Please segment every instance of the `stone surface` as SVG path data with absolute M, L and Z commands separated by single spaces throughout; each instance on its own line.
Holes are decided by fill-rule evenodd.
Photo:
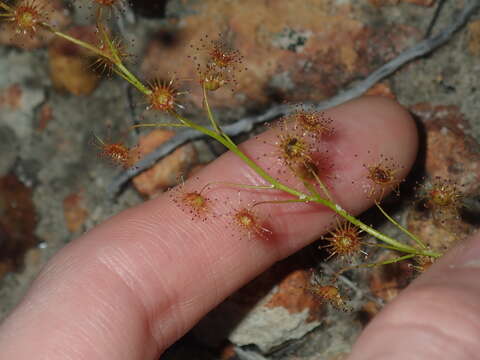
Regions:
M 254 344 L 262 351 L 266 353 L 289 341 L 299 339 L 312 330 L 320 325 L 322 318 L 322 305 L 319 300 L 306 290 L 310 280 L 310 272 L 299 270 L 290 274 L 278 284 L 276 288 L 253 308 L 248 313 L 229 335 L 229 340 L 240 346 Z
M 10 110 L 17 110 L 20 108 L 22 96 L 22 87 L 18 84 L 13 84 L 5 89 L 0 89 L 0 107 L 9 109 Z
M 150 169 L 137 176 L 133 179 L 133 183 L 136 189 L 144 196 L 152 197 L 177 184 L 181 181 L 182 176 L 186 177 L 191 167 L 196 164 L 198 156 L 193 144 L 186 144 L 176 150 L 171 154 L 160 161 Z M 157 129 L 140 138 L 138 148 L 134 150 L 140 158 L 153 151 L 156 147 L 165 142 L 176 134 L 172 131 Z
M 369 0 L 369 2 L 373 5 L 377 7 L 388 5 L 397 5 L 402 2 L 407 3 L 423 6 L 427 6 L 428 7 L 432 6 L 435 2 L 435 0 Z
M 417 5 L 426 6 L 431 6 L 435 4 L 435 0 L 403 0 L 404 2 L 413 4 Z
M 371 272 L 370 277 L 370 286 L 371 292 L 375 297 L 384 301 L 389 302 L 395 298 L 403 288 L 405 288 L 413 278 L 413 272 L 411 266 L 406 262 L 402 262 L 398 263 L 395 263 L 383 266 L 374 267 Z M 393 259 L 397 256 L 395 253 L 385 253 L 374 261 L 380 262 Z M 370 304 L 370 308 L 366 307 L 371 311 L 374 311 Z
M 384 83 L 378 83 L 368 90 L 365 94 L 365 95 L 372 96 L 382 96 L 390 98 L 394 100 L 396 99 L 395 95 L 389 85 Z
M 24 262 L 24 254 L 30 248 L 36 245 L 37 240 L 34 234 L 37 221 L 37 214 L 32 199 L 32 190 L 24 185 L 16 176 L 10 174 L 0 178 L 0 279 L 8 272 L 19 268 Z
M 0 89 L 0 110 L 2 113 L 1 117 L 3 124 L 8 125 L 14 130 L 17 136 L 21 139 L 28 139 L 34 131 L 32 126 L 33 120 L 32 112 L 37 106 L 43 102 L 45 94 L 44 94 L 43 90 L 37 87 L 31 87 L 25 84 L 14 83 Z
M 324 306 L 307 288 L 310 283 L 310 272 L 306 270 L 294 270 L 290 272 L 286 269 L 291 268 L 291 264 L 283 267 L 278 266 L 271 269 L 227 300 L 196 327 L 196 332 L 202 341 L 212 345 L 220 344 L 222 340 L 221 335 L 225 329 L 229 329 L 228 339 L 237 346 L 254 345 L 264 353 L 270 352 L 286 342 L 301 338 L 321 324 L 324 313 Z
M 410 109 L 421 120 L 425 127 L 425 171 L 427 179 L 438 177 L 454 181 L 463 197 L 477 196 L 479 189 L 478 185 L 480 180 L 480 148 L 477 142 L 467 133 L 469 126 L 464 117 L 456 106 L 435 106 L 425 103 L 415 105 Z M 410 210 L 408 220 L 409 229 L 426 241 L 429 246 L 436 250 L 443 251 L 470 234 L 475 228 L 474 224 L 452 218 L 446 225 L 439 224 L 433 216 L 420 206 L 415 206 Z
M 65 218 L 68 230 L 73 233 L 77 232 L 81 229 L 84 224 L 88 214 L 87 210 L 85 208 L 84 200 L 82 195 L 83 191 L 79 191 L 81 192 L 73 193 L 64 198 L 63 205 Z
M 476 20 L 469 23 L 468 27 L 469 35 L 469 39 L 468 48 L 472 55 L 476 56 L 480 56 L 480 20 Z
M 50 121 L 53 120 L 53 109 L 51 105 L 47 103 L 46 103 L 42 105 L 38 114 L 38 119 L 36 129 L 39 131 L 44 131 Z
M 49 47 L 49 60 L 50 74 L 53 84 L 57 90 L 64 90 L 78 96 L 83 96 L 91 94 L 96 88 L 100 80 L 100 76 L 93 71 L 92 65 L 94 57 L 92 53 L 66 40 L 60 38 L 56 38 Z M 67 34 L 90 44 L 95 44 L 97 40 L 95 27 L 91 26 L 78 26 L 68 30 Z
M 10 127 L 6 126 L 0 126 L 0 154 L 3 154 L 0 157 L 0 176 L 4 176 L 11 171 L 18 157 L 18 150 L 21 144 L 20 144 L 16 135 L 14 131 Z
M 362 10 L 346 2 L 333 2 L 329 0 L 300 0 L 284 1 L 253 0 L 224 2 L 209 0 L 193 3 L 191 13 L 158 33 L 149 44 L 141 68 L 148 78 L 168 79 L 175 74 L 181 78 L 198 79 L 191 57 L 204 58 L 206 51 L 196 51 L 195 46 L 199 45 L 202 34 L 214 34 L 225 31 L 225 35 L 244 57 L 244 66 L 249 70 L 237 72 L 236 77 L 238 85 L 234 87 L 234 97 L 230 90 L 218 90 L 211 95 L 211 103 L 215 105 L 228 106 L 264 103 L 270 99 L 317 101 L 334 94 L 343 86 L 355 79 L 366 75 L 376 66 L 388 60 L 421 35 L 414 28 L 396 24 L 384 29 L 381 34 L 361 20 Z M 200 90 L 197 81 L 182 85 L 191 89 L 190 101 L 201 104 Z

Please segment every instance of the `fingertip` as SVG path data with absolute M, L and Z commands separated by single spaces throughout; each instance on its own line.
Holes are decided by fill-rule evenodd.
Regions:
M 394 156 L 406 169 L 407 173 L 415 160 L 418 149 L 418 131 L 417 126 L 413 118 L 406 108 L 393 99 L 381 96 L 364 96 L 353 100 L 341 106 L 331 109 L 332 116 L 341 118 L 343 123 L 347 124 L 349 132 L 349 138 L 360 140 L 363 144 L 358 146 L 359 150 L 368 149 L 370 152 L 379 154 L 383 153 L 387 156 Z M 354 136 L 356 132 L 359 136 Z
M 418 149 L 418 128 L 414 119 L 406 107 L 402 106 L 400 103 L 393 99 L 381 96 L 366 96 L 361 99 L 369 102 L 373 112 L 374 116 L 387 118 L 386 124 L 390 129 L 391 133 L 393 133 L 396 140 L 392 145 L 396 145 L 395 152 L 402 154 L 402 158 L 409 167 L 412 165 L 416 157 Z

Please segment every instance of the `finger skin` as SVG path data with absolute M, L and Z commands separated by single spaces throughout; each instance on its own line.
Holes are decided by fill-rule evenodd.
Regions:
M 251 204 L 253 200 L 279 199 L 283 197 L 276 192 L 237 189 L 226 186 L 213 186 L 208 195 L 216 198 L 215 213 L 204 222 L 193 220 L 165 195 L 119 214 L 68 245 L 48 264 L 22 302 L 0 328 L 0 347 L 5 358 L 30 359 L 34 353 L 37 359 L 152 359 L 187 331 L 205 314 L 232 292 L 276 262 L 315 240 L 332 222 L 332 213 L 321 206 L 310 204 L 264 205 L 256 207 L 272 231 L 272 237 L 266 240 L 242 234 L 227 215 L 231 208 Z M 416 128 L 408 113 L 395 102 L 381 98 L 369 97 L 353 101 L 327 111 L 334 120 L 336 136 L 320 145 L 329 149 L 328 155 L 334 166 L 334 176 L 330 181 L 333 195 L 343 207 L 357 214 L 372 205 L 365 195 L 366 169 L 364 165 L 377 161 L 380 154 L 394 157 L 402 167 L 397 175 L 405 175 L 414 160 L 417 149 Z M 197 178 L 185 184 L 186 189 L 198 189 L 212 181 L 223 181 L 247 184 L 265 184 L 262 179 L 233 154 L 227 153 L 202 171 Z M 276 173 L 279 165 L 275 155 L 273 129 L 241 146 L 249 156 Z
M 365 330 L 354 347 L 350 360 L 410 359 L 415 360 L 433 359 L 438 360 L 471 360 L 480 358 L 480 235 L 479 232 L 468 241 L 458 246 L 440 260 L 415 281 L 378 315 Z

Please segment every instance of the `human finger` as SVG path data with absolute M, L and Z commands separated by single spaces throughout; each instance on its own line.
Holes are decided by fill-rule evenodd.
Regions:
M 165 195 L 123 212 L 69 244 L 53 259 L 35 282 L 23 301 L 0 328 L 0 347 L 5 358 L 28 359 L 34 356 L 51 359 L 143 359 L 154 358 L 189 329 L 205 314 L 232 292 L 276 262 L 311 242 L 326 230 L 333 218 L 331 210 L 312 204 L 265 204 L 254 208 L 256 212 L 267 224 L 270 235 L 265 238 L 243 233 L 228 213 L 255 201 L 282 198 L 278 193 L 233 187 L 212 185 L 206 194 L 214 200 L 211 213 L 205 213 L 206 220 L 193 219 Z M 328 115 L 334 120 L 335 136 L 320 145 L 328 148 L 328 159 L 334 166 L 332 179 L 328 181 L 332 195 L 340 205 L 353 213 L 358 213 L 369 207 L 372 201 L 362 187 L 366 180 L 365 165 L 378 160 L 380 156 L 395 157 L 399 165 L 398 176 L 403 177 L 416 157 L 417 141 L 415 125 L 406 111 L 393 101 L 368 97 L 327 110 Z M 218 181 L 264 186 L 265 181 L 232 153 L 227 153 L 203 170 L 196 179 L 186 182 L 184 191 L 198 191 L 206 184 Z M 277 130 L 273 129 L 242 145 L 247 155 L 286 181 L 295 181 L 277 170 L 282 166 L 276 159 L 274 144 Z

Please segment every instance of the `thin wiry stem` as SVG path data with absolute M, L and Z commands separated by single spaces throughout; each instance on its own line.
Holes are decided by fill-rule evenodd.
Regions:
M 425 37 L 429 37 L 430 36 L 437 21 L 444 6 L 446 2 L 446 0 L 439 0 L 434 13 L 430 22 L 425 33 Z
M 367 77 L 353 86 L 326 100 L 316 104 L 305 104 L 317 110 L 323 110 L 344 103 L 361 95 L 378 82 L 392 74 L 402 66 L 437 49 L 444 44 L 460 29 L 465 25 L 470 17 L 480 6 L 480 0 L 470 0 L 465 5 L 460 14 L 447 26 L 442 31 L 423 40 L 405 51 L 373 72 Z M 206 135 L 193 130 L 189 129 L 180 132 L 173 138 L 163 144 L 146 156 L 133 167 L 121 173 L 108 187 L 108 192 L 114 197 L 130 179 L 152 166 L 159 160 L 168 155 L 180 146 L 188 142 L 205 138 Z M 267 122 L 289 113 L 293 107 L 290 105 L 282 104 L 272 106 L 262 114 L 246 117 L 233 124 L 222 127 L 224 133 L 231 137 L 250 132 L 255 125 Z

